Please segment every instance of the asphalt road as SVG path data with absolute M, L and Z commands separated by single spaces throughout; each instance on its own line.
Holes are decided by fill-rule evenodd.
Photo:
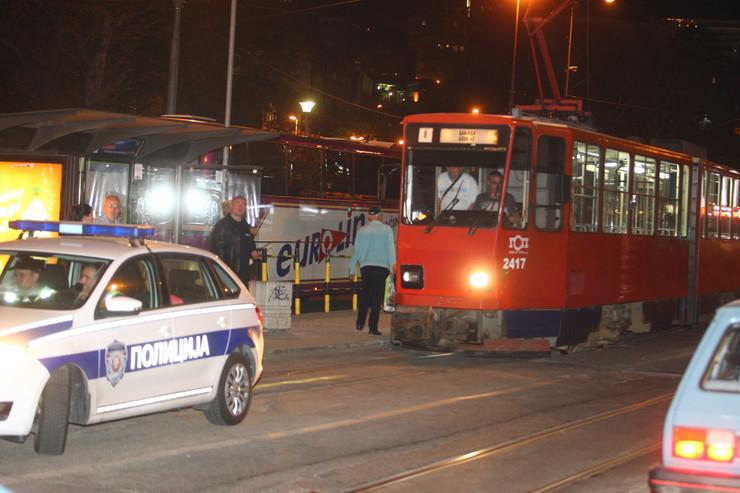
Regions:
M 192 491 L 243 492 L 457 491 L 488 492 L 645 492 L 648 469 L 659 461 L 662 421 L 679 378 L 701 334 L 697 331 L 673 331 L 628 337 L 618 345 L 533 360 L 479 358 L 455 354 L 435 354 L 390 347 L 328 353 L 292 353 L 266 359 L 266 374 L 256 390 L 248 420 L 236 427 L 210 426 L 201 412 L 189 409 L 87 427 L 71 426 L 66 454 L 59 457 L 36 456 L 31 440 L 22 445 L 0 441 L 0 484 L 15 492 L 187 492 Z

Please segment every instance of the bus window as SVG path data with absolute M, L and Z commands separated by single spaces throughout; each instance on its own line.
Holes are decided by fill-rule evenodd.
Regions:
M 721 183 L 720 207 L 719 216 L 719 234 L 721 239 L 731 239 L 731 228 L 732 212 L 731 203 L 732 179 L 727 176 L 721 176 Z
M 601 158 L 599 145 L 575 141 L 573 145 L 572 156 L 572 170 L 571 193 L 572 198 L 571 215 L 571 231 L 594 232 L 598 230 L 599 207 L 599 167 Z
M 507 211 L 504 216 L 503 227 L 509 229 L 526 229 L 529 210 L 529 191 L 531 160 L 532 137 L 530 128 L 517 128 L 511 156 L 511 167 L 509 173 L 506 195 L 513 197 L 516 204 L 515 210 Z
M 607 233 L 626 234 L 628 221 L 630 155 L 626 152 L 607 148 L 605 155 L 604 168 L 604 192 L 603 215 L 603 231 Z
M 705 171 L 704 176 L 704 201 L 705 206 L 704 215 L 704 238 L 718 238 L 719 223 L 718 219 L 719 207 L 720 181 L 720 176 L 718 173 Z
M 355 156 L 355 195 L 368 197 L 377 198 L 378 194 L 378 182 L 381 163 L 381 158 L 378 156 L 357 153 Z
M 319 197 L 321 189 L 321 154 L 319 150 L 300 146 L 288 146 L 286 150 L 289 176 L 288 189 L 288 194 L 292 196 L 313 197 Z
M 690 209 L 689 200 L 691 183 L 690 178 L 690 167 L 687 165 L 683 165 L 681 201 L 681 236 L 684 238 L 688 237 L 689 229 L 689 219 Z
M 352 153 L 348 152 L 332 151 L 328 150 L 324 152 L 324 173 L 325 175 L 324 188 L 325 193 L 329 196 L 345 195 L 349 197 L 352 193 Z
M 401 165 L 399 160 L 394 160 L 385 158 L 387 159 L 383 159 L 383 164 L 381 170 L 381 191 L 380 196 L 381 200 L 398 200 L 400 196 L 401 178 Z
M 285 146 L 281 143 L 257 141 L 248 144 L 248 165 L 262 168 L 262 174 L 261 193 L 267 195 L 284 195 L 286 191 Z
M 733 189 L 732 212 L 732 238 L 736 240 L 740 240 L 740 179 L 733 179 L 734 184 Z
M 633 173 L 633 193 L 632 202 L 634 205 L 634 212 L 632 220 L 632 233 L 639 235 L 650 235 L 654 234 L 654 218 L 656 183 L 656 159 L 639 155 L 635 155 Z
M 658 202 L 657 206 L 658 218 L 658 234 L 661 236 L 670 236 L 674 237 L 678 235 L 679 199 L 680 180 L 679 179 L 679 164 L 662 161 L 660 164 L 659 177 Z
M 560 229 L 562 220 L 563 196 L 563 183 L 565 156 L 565 142 L 563 138 L 550 136 L 539 136 L 537 144 L 535 219 L 535 225 L 538 229 L 551 231 Z

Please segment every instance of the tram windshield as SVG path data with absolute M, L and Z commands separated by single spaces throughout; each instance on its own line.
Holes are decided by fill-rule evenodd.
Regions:
M 406 176 L 403 203 L 403 223 L 415 225 L 465 227 L 473 229 L 497 227 L 499 210 L 503 209 L 502 219 L 504 227 L 517 229 L 523 227 L 527 216 L 531 141 L 531 134 L 528 129 L 517 129 L 508 184 L 504 193 L 504 177 L 508 151 L 508 138 L 499 140 L 498 146 L 413 146 L 406 150 Z

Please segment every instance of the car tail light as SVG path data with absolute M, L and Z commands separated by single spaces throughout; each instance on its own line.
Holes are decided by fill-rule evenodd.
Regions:
M 256 307 L 255 309 L 257 317 L 261 326 L 263 326 L 263 316 L 262 312 L 259 307 Z
M 673 452 L 676 457 L 687 459 L 698 460 L 706 459 L 718 462 L 728 462 L 734 460 L 737 440 L 734 431 L 724 430 L 709 430 L 698 428 L 693 428 L 675 427 L 673 430 Z

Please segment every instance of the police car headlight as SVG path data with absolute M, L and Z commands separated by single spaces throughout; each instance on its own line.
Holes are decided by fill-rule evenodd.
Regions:
M 23 362 L 26 356 L 26 351 L 24 347 L 8 344 L 0 344 L 0 371 L 9 370 L 18 366 Z

